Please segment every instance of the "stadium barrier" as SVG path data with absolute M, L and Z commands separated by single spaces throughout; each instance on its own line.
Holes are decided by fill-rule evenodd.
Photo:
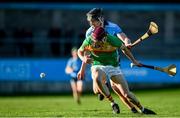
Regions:
M 20 92 L 25 93 L 29 92 L 42 93 L 50 93 L 52 92 L 57 93 L 66 92 L 70 92 L 71 90 L 69 82 L 70 77 L 69 76 L 65 74 L 65 68 L 67 60 L 68 59 L 1 59 L 0 62 L 0 93 L 11 93 Z M 136 88 L 141 87 L 141 88 L 165 86 L 166 85 L 180 84 L 180 75 L 178 72 L 175 77 L 171 77 L 165 73 L 160 72 L 155 70 L 151 70 L 146 68 L 140 68 L 136 67 L 132 68 L 130 66 L 130 61 L 126 60 L 121 60 L 121 66 L 123 73 L 131 87 Z M 179 70 L 180 61 L 178 60 L 140 60 L 144 63 L 157 66 L 164 67 L 168 66 L 168 65 L 173 63 L 177 65 L 177 70 Z M 92 91 L 92 83 L 91 74 L 89 70 L 91 66 L 89 66 L 86 71 L 85 88 L 84 86 L 85 91 Z M 45 78 L 40 78 L 40 73 L 42 73 L 43 71 L 46 75 Z

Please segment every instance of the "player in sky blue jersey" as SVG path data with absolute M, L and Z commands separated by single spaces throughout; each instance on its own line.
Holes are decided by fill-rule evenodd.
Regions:
M 73 47 L 71 51 L 71 53 L 72 57 L 70 58 L 69 59 L 66 66 L 65 70 L 66 74 L 68 74 L 70 77 L 70 82 L 73 94 L 74 99 L 78 104 L 82 103 L 80 101 L 80 97 L 82 92 L 83 84 L 82 80 L 78 80 L 77 78 L 77 74 L 80 69 L 81 65 L 81 61 L 78 57 L 77 52 L 77 48 L 75 47 Z
M 109 21 L 104 20 L 102 12 L 102 9 L 96 8 L 95 8 L 91 10 L 87 13 L 87 21 L 89 22 L 90 26 L 90 27 L 86 32 L 86 38 L 91 35 L 95 28 L 96 27 L 100 26 L 104 27 L 106 32 L 111 35 L 113 35 L 117 37 L 124 42 L 125 46 L 127 46 L 131 45 L 131 43 L 129 39 L 118 25 Z M 118 88 L 113 82 L 111 82 L 111 86 L 113 90 L 114 90 L 117 95 L 118 93 L 118 95 L 123 102 L 133 113 L 137 113 L 138 112 L 132 103 L 131 103 L 124 97 L 123 96 Z M 97 93 L 99 98 L 101 101 L 104 97 L 104 96 L 100 94 L 95 85 L 94 83 L 93 86 L 93 90 L 96 95 Z M 82 72 L 84 73 L 80 73 L 80 78 L 81 76 L 83 77 L 85 72 L 81 71 Z M 84 68 L 86 67 L 82 67 L 87 65 L 82 62 L 82 66 L 80 67 Z M 117 52 L 118 54 L 118 49 Z
M 108 34 L 112 35 L 117 36 L 117 34 L 123 33 L 121 28 L 116 24 L 113 23 L 109 21 L 104 21 L 104 28 Z M 94 30 L 94 26 L 91 26 L 86 32 L 86 37 L 90 36 Z

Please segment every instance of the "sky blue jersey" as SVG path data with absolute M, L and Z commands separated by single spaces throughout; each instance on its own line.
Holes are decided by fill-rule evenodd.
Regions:
M 81 61 L 78 57 L 77 59 L 70 58 L 67 63 L 67 66 L 71 67 L 73 70 L 72 74 L 71 72 L 70 75 L 72 78 L 76 78 L 77 76 L 78 71 L 80 70 L 81 65 Z
M 122 33 L 122 29 L 116 24 L 113 23 L 109 21 L 106 21 L 105 27 L 104 27 L 106 32 L 111 35 L 117 36 L 118 33 Z M 94 29 L 92 26 L 86 31 L 86 38 L 91 35 Z

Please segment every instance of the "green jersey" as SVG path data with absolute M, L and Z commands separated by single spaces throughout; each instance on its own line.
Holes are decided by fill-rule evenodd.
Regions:
M 117 48 L 121 47 L 123 43 L 121 40 L 114 36 L 110 35 L 107 34 L 106 38 L 102 41 L 101 41 L 94 43 L 91 36 L 87 37 L 83 42 L 83 43 L 80 48 L 80 50 L 84 50 L 90 52 L 91 57 L 93 60 L 93 65 L 111 65 L 116 67 L 116 65 L 117 67 L 119 62 L 118 59 Z

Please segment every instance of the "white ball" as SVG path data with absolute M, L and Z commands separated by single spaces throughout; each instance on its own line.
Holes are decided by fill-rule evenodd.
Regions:
M 44 73 L 40 73 L 40 77 L 43 78 L 47 75 Z

